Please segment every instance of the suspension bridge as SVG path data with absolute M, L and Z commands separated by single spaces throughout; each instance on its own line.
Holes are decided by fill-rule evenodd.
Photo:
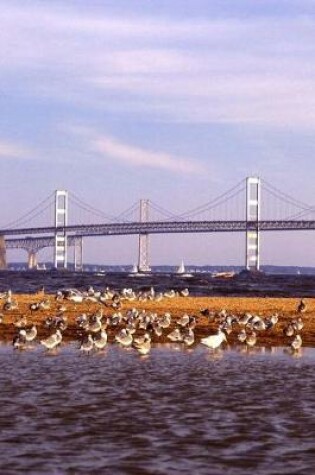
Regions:
M 24 215 L 2 227 L 0 231 L 0 267 L 5 268 L 7 264 L 6 259 L 7 250 L 21 248 L 27 251 L 29 269 L 37 265 L 37 253 L 46 246 L 54 249 L 53 260 L 56 269 L 66 268 L 68 264 L 68 247 L 74 247 L 74 268 L 79 271 L 83 269 L 83 239 L 95 236 L 139 235 L 138 256 L 138 269 L 142 272 L 150 271 L 150 243 L 149 238 L 150 234 L 244 232 L 245 236 L 245 269 L 257 271 L 260 266 L 260 233 L 268 231 L 296 231 L 315 230 L 314 208 L 294 198 L 257 177 L 248 177 L 231 188 L 208 202 L 185 212 L 176 214 L 147 199 L 143 199 L 131 205 L 128 209 L 116 216 L 109 216 L 101 210 L 90 205 L 74 194 L 64 190 L 57 190 Z

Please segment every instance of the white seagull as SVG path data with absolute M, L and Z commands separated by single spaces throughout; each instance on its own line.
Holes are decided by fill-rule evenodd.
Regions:
M 219 347 L 223 342 L 223 341 L 227 341 L 226 336 L 226 335 L 220 328 L 217 333 L 218 334 L 207 336 L 209 337 L 203 338 L 201 339 L 201 343 L 206 346 L 210 348 L 215 349 Z
M 40 342 L 46 349 L 51 350 L 55 348 L 61 343 L 62 339 L 62 335 L 60 330 L 58 328 L 55 333 L 51 335 L 47 338 L 43 340 L 40 341 Z

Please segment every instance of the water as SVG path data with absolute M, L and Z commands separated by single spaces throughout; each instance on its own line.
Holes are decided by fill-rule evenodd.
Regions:
M 233 474 L 312 474 L 315 461 L 314 441 L 315 431 L 315 349 L 304 349 L 300 358 L 295 358 L 285 353 L 282 348 L 271 351 L 257 349 L 248 355 L 234 349 L 215 352 L 201 347 L 186 351 L 165 345 L 154 348 L 147 358 L 142 358 L 133 350 L 124 350 L 112 345 L 101 355 L 80 356 L 75 345 L 64 346 L 56 356 L 45 355 L 41 348 L 20 353 L 3 344 L 0 348 L 0 428 L 0 472 L 7 475 L 20 473 L 35 474 L 196 474 L 200 475 Z
M 148 290 L 152 285 L 157 293 L 172 288 L 178 291 L 188 287 L 191 296 L 246 296 L 293 297 L 297 298 L 306 297 L 315 297 L 315 277 L 311 275 L 272 275 L 258 274 L 250 275 L 244 274 L 236 275 L 232 278 L 214 278 L 210 273 L 197 273 L 192 275 L 171 273 L 165 274 L 157 273 L 138 275 L 129 274 L 125 272 L 104 274 L 98 273 L 50 272 L 40 272 L 32 271 L 26 272 L 0 271 L 0 292 L 10 289 L 15 293 L 31 293 L 36 292 L 44 286 L 46 292 L 53 293 L 62 288 L 77 288 L 84 291 L 92 284 L 96 290 L 103 290 L 108 286 L 113 289 L 119 290 L 131 287 L 136 291 Z

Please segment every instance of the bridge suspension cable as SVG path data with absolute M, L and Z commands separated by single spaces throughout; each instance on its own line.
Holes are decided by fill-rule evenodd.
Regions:
M 216 208 L 230 200 L 235 197 L 241 193 L 245 190 L 246 182 L 245 178 L 228 190 L 218 196 L 212 200 L 204 204 L 187 211 L 180 214 L 176 214 L 169 212 L 170 216 L 168 220 L 174 219 L 179 220 L 185 220 L 190 219 L 202 213 L 210 211 Z
M 42 214 L 50 207 L 54 204 L 54 192 L 53 192 L 44 199 L 37 205 L 26 213 L 15 220 L 10 222 L 3 226 L 3 228 L 15 228 L 29 222 Z M 46 205 L 44 208 L 40 209 L 45 203 Z
M 124 211 L 117 216 L 116 219 L 118 221 L 122 220 L 124 221 L 128 221 L 127 217 L 128 218 L 135 214 L 137 211 L 139 214 L 139 201 L 136 201 L 129 207 Z M 139 219 L 139 216 L 138 217 Z
M 115 217 L 106 214 L 101 210 L 85 202 L 72 192 L 69 192 L 69 202 L 80 209 L 84 211 L 86 211 L 90 214 L 100 217 L 110 222 L 116 221 Z
M 272 185 L 266 181 L 262 179 L 261 180 L 264 190 L 268 192 L 273 196 L 281 200 L 286 203 L 294 206 L 300 209 L 306 210 L 310 209 L 309 205 L 302 201 L 298 200 L 277 188 Z
M 299 218 L 301 218 L 310 214 L 315 213 L 315 207 L 312 207 L 306 210 L 303 210 L 293 215 L 286 217 L 287 220 L 295 220 Z
M 109 222 L 113 223 L 122 221 L 127 220 L 127 217 L 139 209 L 139 202 L 136 202 L 129 207 L 118 215 L 119 216 L 108 215 L 98 208 L 95 207 L 84 201 L 72 192 L 69 192 L 69 202 L 80 209 L 87 212 L 92 215 L 102 218 Z
M 274 198 L 279 201 L 286 206 L 285 210 L 282 214 L 281 219 L 290 220 L 300 218 L 310 213 L 314 212 L 314 207 L 309 205 L 306 203 L 293 197 L 272 185 L 265 180 L 261 180 L 265 194 L 264 196 L 269 195 L 272 199 L 272 205 L 273 213 L 276 209 L 276 207 Z M 263 209 L 265 215 L 267 206 L 265 205 Z M 279 219 L 279 216 L 276 218 Z

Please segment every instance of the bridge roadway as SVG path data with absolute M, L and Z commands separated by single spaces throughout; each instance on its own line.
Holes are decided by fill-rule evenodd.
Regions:
M 13 229 L 6 229 L 0 230 L 0 235 L 5 236 L 6 248 L 15 247 L 18 239 L 7 238 L 10 236 L 18 236 L 25 235 L 20 242 L 21 243 L 27 239 L 29 244 L 32 239 L 37 242 L 37 248 L 41 241 L 44 247 L 53 245 L 53 237 L 56 231 L 66 231 L 70 240 L 76 237 L 129 235 L 138 234 L 156 234 L 179 233 L 200 233 L 227 232 L 264 231 L 276 231 L 315 230 L 315 220 L 263 220 L 258 222 L 254 221 L 238 220 L 240 221 L 189 221 L 173 222 L 169 221 L 113 223 L 88 225 L 72 225 L 64 227 L 40 227 Z M 35 238 L 29 237 L 29 235 L 39 235 Z M 40 236 L 47 234 L 51 236 Z
M 10 249 L 21 248 L 28 249 L 26 250 L 37 252 L 37 251 L 46 247 L 53 247 L 55 243 L 55 238 L 50 236 L 40 237 L 35 237 L 27 236 L 25 237 L 11 238 L 5 239 L 6 249 Z M 75 239 L 78 237 L 72 236 L 68 236 L 68 245 L 70 246 L 74 245 Z

